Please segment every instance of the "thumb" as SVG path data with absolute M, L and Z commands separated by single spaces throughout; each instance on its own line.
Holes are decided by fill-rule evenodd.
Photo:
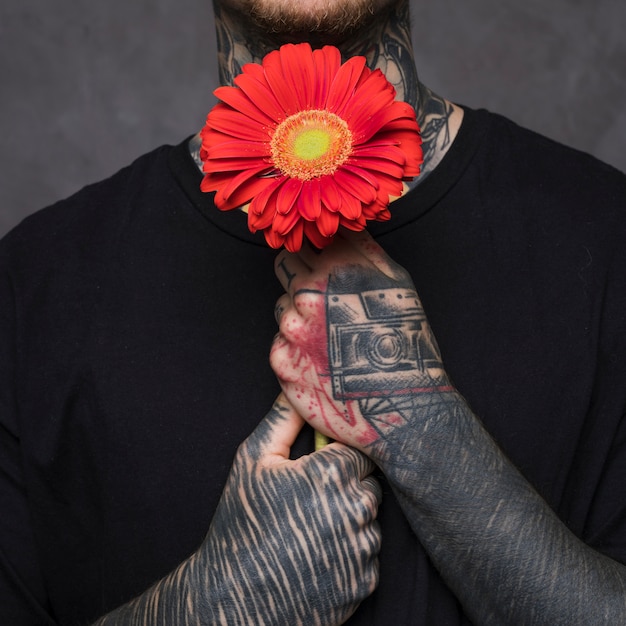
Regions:
M 294 409 L 282 392 L 276 399 L 270 411 L 248 439 L 249 444 L 255 443 L 256 453 L 257 458 L 263 461 L 263 465 L 268 466 L 288 461 L 291 448 L 303 426 L 306 422 Z

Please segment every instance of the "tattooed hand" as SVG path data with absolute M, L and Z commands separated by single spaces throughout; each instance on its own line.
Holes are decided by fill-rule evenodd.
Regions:
M 420 419 L 425 420 L 442 395 L 453 391 L 442 365 L 438 348 L 411 280 L 406 271 L 391 260 L 366 232 L 338 239 L 333 245 L 319 253 L 305 247 L 298 255 L 282 251 L 276 261 L 276 273 L 287 292 L 278 302 L 276 312 L 280 330 L 272 346 L 271 363 L 287 396 L 301 414 L 324 434 L 359 448 L 381 461 L 385 443 L 397 438 L 398 433 L 415 415 L 415 403 L 420 402 Z
M 269 414 L 238 450 L 226 486 L 205 540 L 200 549 L 177 570 L 139 598 L 102 619 L 98 625 L 123 624 L 208 624 L 329 625 L 342 624 L 377 586 L 380 534 L 376 518 L 381 488 L 371 474 L 375 465 L 360 452 L 338 443 L 296 460 L 289 460 L 290 448 L 304 422 L 283 398 L 279 397 Z
M 339 443 L 295 461 L 288 460 L 289 449 L 303 422 L 288 404 L 277 402 L 272 411 L 238 452 L 225 490 L 211 526 L 206 547 L 206 560 L 210 568 L 218 572 L 213 584 L 221 587 L 219 609 L 212 612 L 220 620 L 230 612 L 237 620 L 227 619 L 226 623 L 311 624 L 342 624 L 376 587 L 380 536 L 375 518 L 381 493 L 376 480 L 370 475 L 375 466 L 365 456 Z M 226 570 L 231 581 L 228 589 L 222 584 Z
M 446 377 L 435 341 L 407 272 L 393 263 L 365 232 L 338 240 L 320 254 L 304 249 L 297 255 L 281 252 L 276 261 L 276 273 L 287 291 L 275 309 L 280 331 L 272 347 L 271 362 L 285 393 L 301 415 L 324 433 L 363 449 L 383 469 L 414 532 L 443 578 L 456 595 L 474 624 L 626 624 L 626 567 L 587 546 L 564 525 L 496 445 Z

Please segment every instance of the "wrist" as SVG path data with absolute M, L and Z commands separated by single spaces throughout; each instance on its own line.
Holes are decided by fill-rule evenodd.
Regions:
M 364 414 L 370 423 L 375 423 L 380 436 L 368 446 L 365 452 L 383 471 L 392 485 L 399 488 L 410 479 L 423 484 L 424 477 L 428 476 L 430 482 L 433 477 L 450 471 L 451 453 L 450 446 L 464 436 L 461 434 L 475 418 L 464 399 L 455 389 L 441 392 L 429 392 L 393 398 L 394 409 L 390 411 Z

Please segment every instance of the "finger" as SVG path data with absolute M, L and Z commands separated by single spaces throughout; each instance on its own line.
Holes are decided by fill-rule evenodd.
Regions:
M 289 384 L 296 384 L 301 379 L 302 373 L 301 369 L 298 365 L 299 352 L 292 346 L 288 338 L 281 331 L 275 335 L 271 346 L 269 358 L 270 365 L 283 389 Z
M 277 325 L 280 325 L 281 318 L 285 312 L 291 305 L 291 299 L 287 294 L 283 294 L 277 301 L 274 311 L 274 315 Z
M 314 307 L 313 302 L 306 302 L 313 297 L 320 298 L 311 294 L 296 295 L 293 301 L 289 296 L 281 298 L 278 305 L 280 310 L 274 312 L 280 316 L 278 321 L 280 335 L 290 342 L 295 342 L 307 352 L 310 347 L 311 340 L 308 336 L 309 334 L 305 319 L 314 308 L 319 309 L 320 306 Z
M 325 297 L 321 290 L 310 288 L 306 288 L 300 290 L 292 295 L 284 294 L 278 300 L 274 309 L 274 317 L 282 333 L 292 338 L 297 336 L 302 344 L 306 343 L 306 335 L 301 334 L 301 327 L 305 319 L 313 316 L 322 322 L 325 318 Z M 316 338 L 322 340 L 322 338 Z
M 370 493 L 374 500 L 376 508 L 378 508 L 382 502 L 383 496 L 382 486 L 381 486 L 379 481 L 372 475 L 370 475 L 361 480 L 361 484 L 363 488 L 366 492 Z
M 312 454 L 317 455 L 331 454 L 336 455 L 338 454 L 343 458 L 344 464 L 351 468 L 354 475 L 361 481 L 368 477 L 377 467 L 373 461 L 364 454 L 354 448 L 338 442 L 332 442 L 320 450 Z
M 312 272 L 316 272 L 323 277 L 333 274 L 337 274 L 339 268 L 351 268 L 352 275 L 356 277 L 357 273 L 370 272 L 371 276 L 377 275 L 397 280 L 406 278 L 406 271 L 388 256 L 381 246 L 365 231 L 357 232 L 341 229 L 332 244 L 320 252 L 303 247 L 299 254 L 300 260 L 310 267 Z
M 271 410 L 255 430 L 251 437 L 256 439 L 258 447 L 258 457 L 263 459 L 263 464 L 267 466 L 288 461 L 292 445 L 295 441 L 305 422 L 288 401 L 282 392 L 275 401 Z
M 274 267 L 276 276 L 280 282 L 284 290 L 291 295 L 294 293 L 294 286 L 293 284 L 296 279 L 300 282 L 311 273 L 310 267 L 296 254 L 287 252 L 286 250 L 282 250 L 276 257 Z
M 382 247 L 373 238 L 366 230 L 356 232 L 352 231 L 342 230 L 337 235 L 338 239 L 344 241 L 351 246 L 365 259 L 376 267 L 382 272 L 392 278 L 396 278 L 403 269 L 399 265 L 388 256 Z
M 300 260 L 309 266 L 313 271 L 325 273 L 331 270 L 333 266 L 340 264 L 357 264 L 363 262 L 364 258 L 355 248 L 342 238 L 336 237 L 332 243 L 321 251 L 310 246 L 303 246 L 299 253 Z

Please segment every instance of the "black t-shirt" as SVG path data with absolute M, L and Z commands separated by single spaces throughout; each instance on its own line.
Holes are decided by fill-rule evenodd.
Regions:
M 112 177 L 28 218 L 0 243 L 0 622 L 15 625 L 85 623 L 137 595 L 191 554 L 204 538 L 236 448 L 262 418 L 279 390 L 267 359 L 275 327 L 272 310 L 281 290 L 272 269 L 275 252 L 248 232 L 242 212 L 220 213 L 199 189 L 200 175 L 183 145 L 156 149 Z M 386 251 L 412 274 L 451 377 L 501 447 L 571 529 L 598 550 L 626 563 L 626 318 L 626 178 L 613 169 L 486 112 L 467 110 L 461 130 L 445 159 L 415 190 L 392 205 L 392 221 L 370 227 Z M 350 624 L 467 624 L 460 607 L 430 564 L 387 487 L 379 518 L 383 530 L 380 587 L 357 611 Z M 295 454 L 311 449 L 311 431 L 303 432 Z

